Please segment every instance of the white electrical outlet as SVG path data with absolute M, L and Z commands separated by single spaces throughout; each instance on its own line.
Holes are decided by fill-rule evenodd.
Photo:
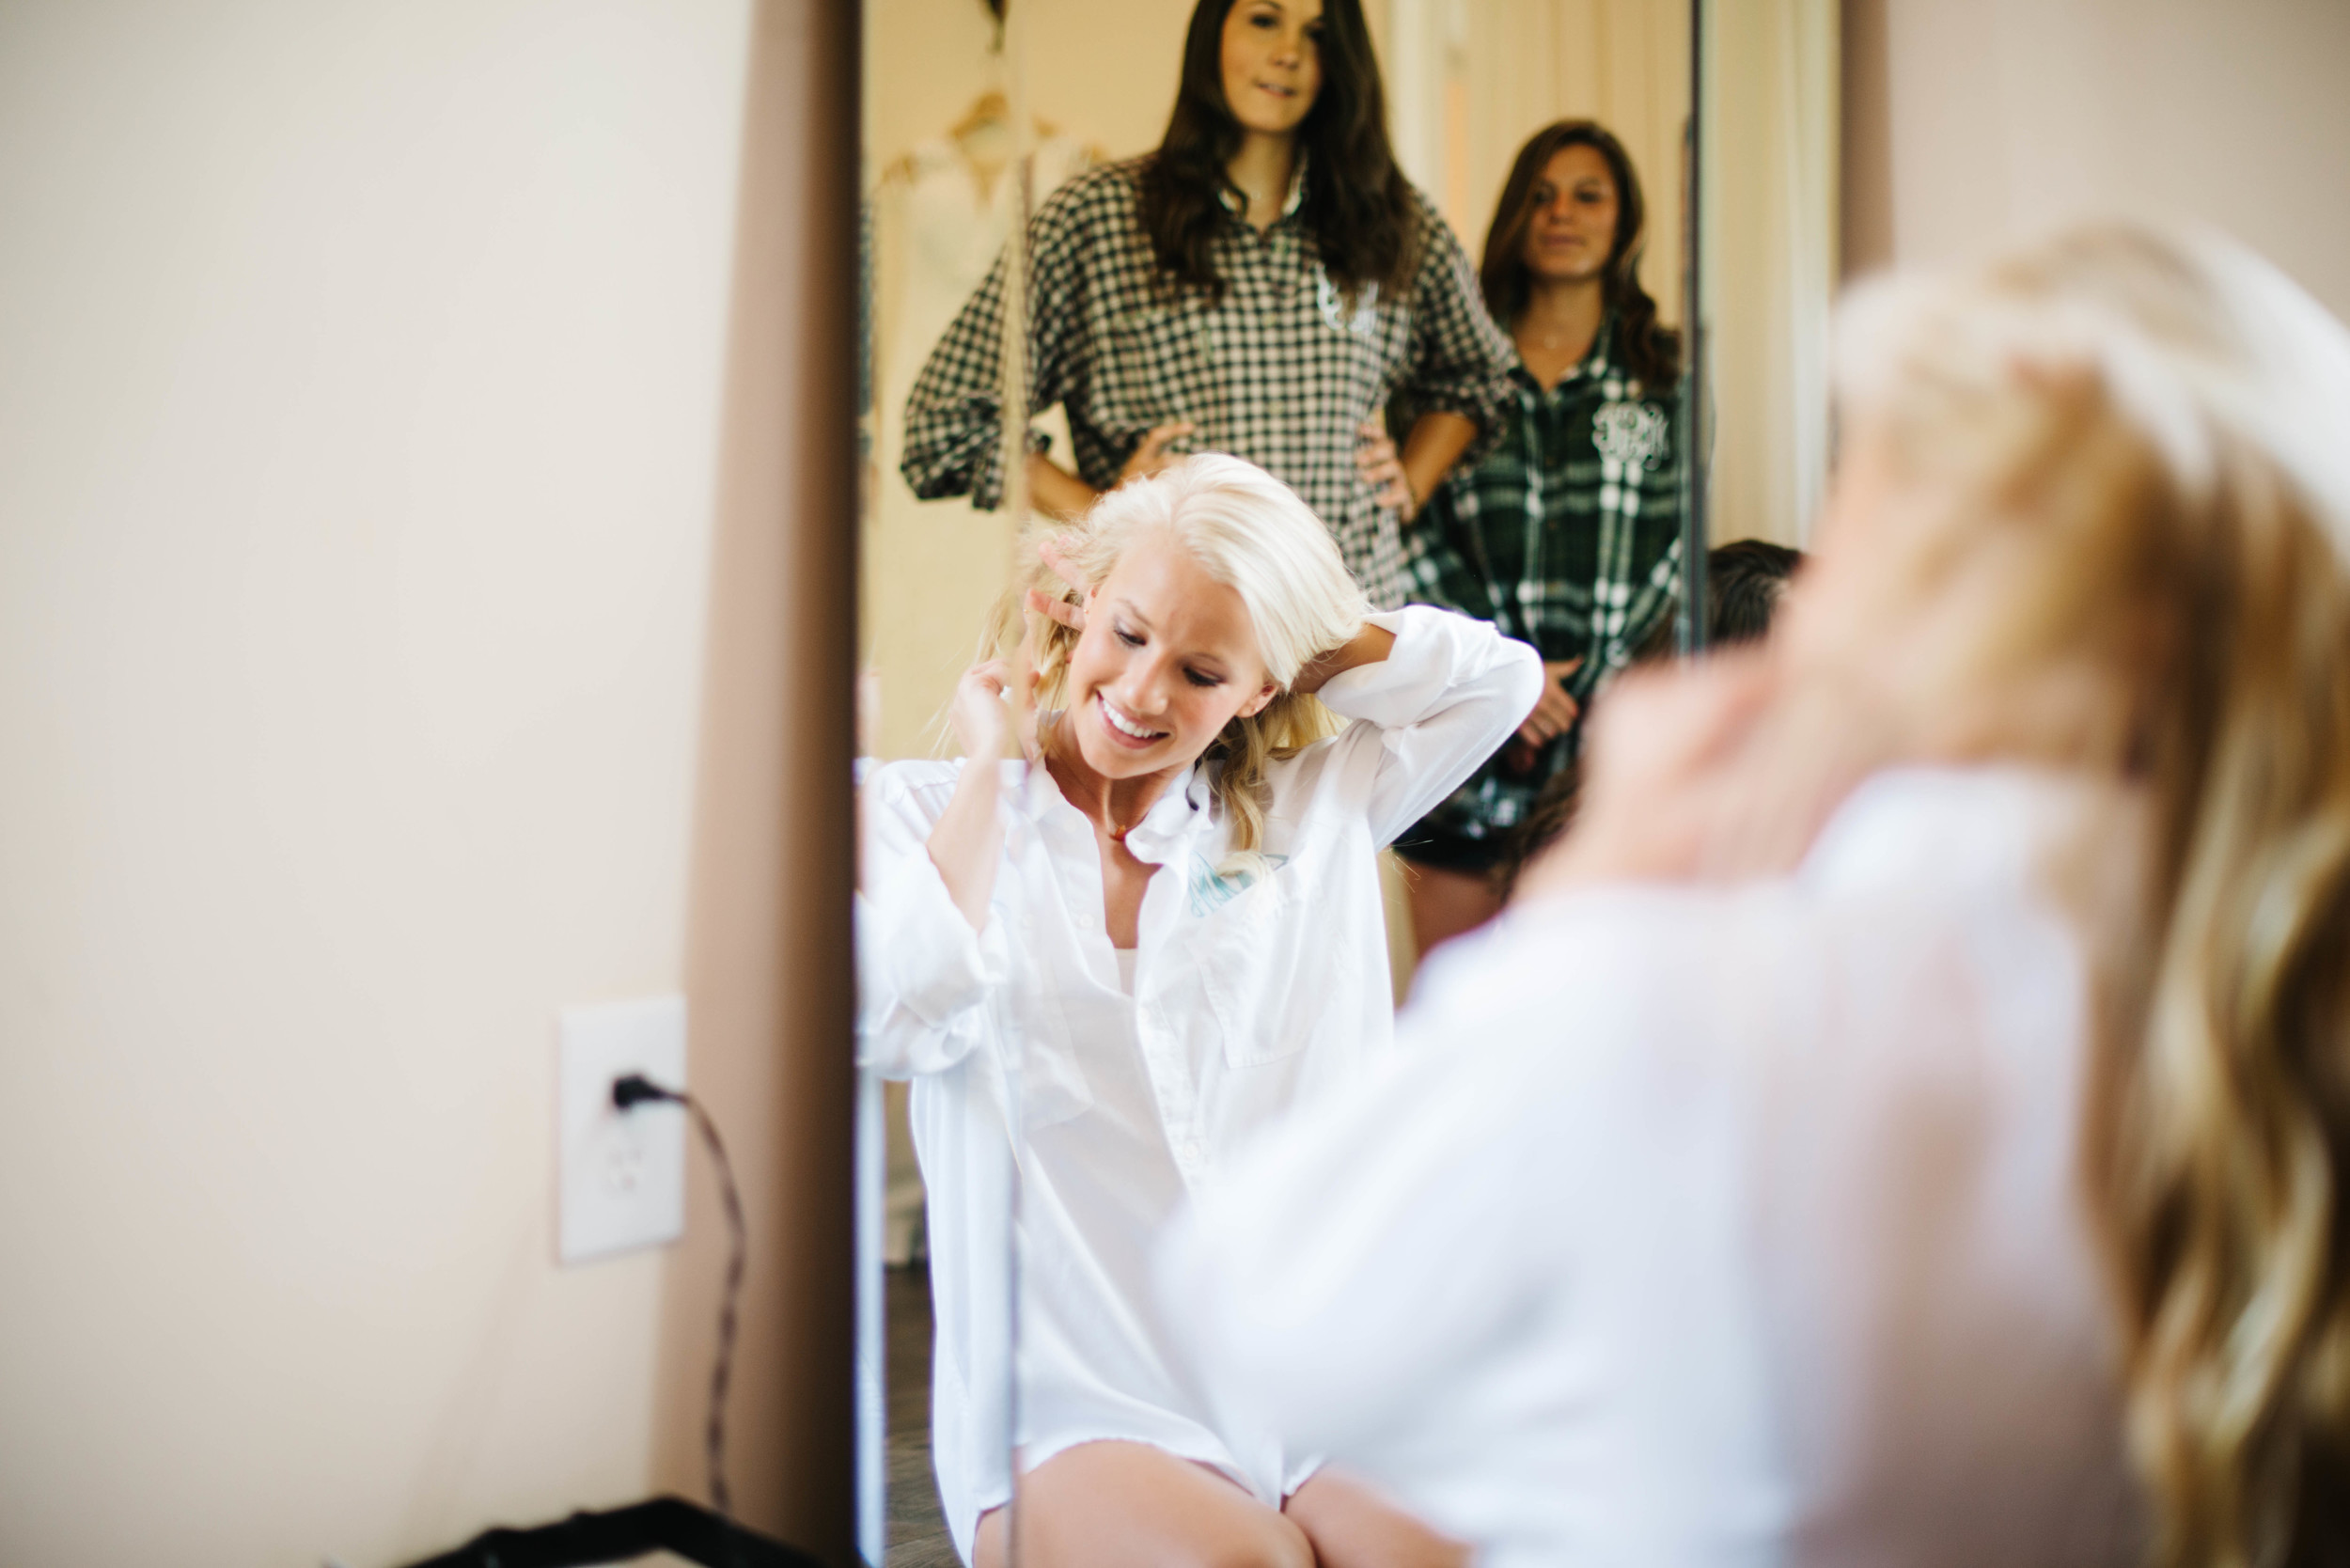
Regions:
M 558 1078 L 558 1252 L 561 1262 L 572 1263 L 676 1240 L 682 1233 L 686 1119 L 682 1105 L 653 1101 L 621 1112 L 612 1105 L 613 1082 L 634 1072 L 659 1086 L 682 1091 L 685 1087 L 685 1005 L 682 996 L 671 996 L 602 1006 L 567 1009 L 561 1012 Z

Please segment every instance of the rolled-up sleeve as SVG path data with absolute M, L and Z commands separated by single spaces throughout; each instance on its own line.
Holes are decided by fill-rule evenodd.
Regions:
M 889 1077 L 906 1077 L 953 1067 L 983 1038 L 988 991 L 1006 970 L 1000 930 L 975 931 L 955 903 L 927 850 L 937 813 L 900 767 L 881 769 L 869 788 L 867 808 L 866 889 L 857 896 L 856 921 L 859 981 L 858 1063 Z
M 1002 255 L 936 345 L 916 380 L 906 407 L 901 471 L 910 488 L 923 500 L 967 494 L 977 509 L 999 508 L 1005 493 L 1002 354 L 1008 268 Z M 1081 390 L 1084 378 L 1080 246 L 1073 214 L 1071 187 L 1065 186 L 1037 212 L 1029 227 L 1027 337 L 1028 416 L 1041 412 Z M 1043 450 L 1042 439 L 1031 431 L 1029 449 Z
M 1423 196 L 1414 193 L 1419 212 L 1421 259 L 1414 289 L 1412 317 L 1412 361 L 1399 388 L 1400 397 L 1415 415 L 1442 411 L 1460 415 L 1478 425 L 1478 435 L 1455 465 L 1470 465 L 1483 457 L 1501 434 L 1512 392 L 1510 373 L 1517 356 L 1508 337 L 1487 312 L 1474 268 L 1452 230 Z
M 1346 671 L 1328 682 L 1318 695 L 1339 715 L 1372 726 L 1355 744 L 1369 745 L 1374 732 L 1379 752 L 1367 811 L 1374 839 L 1383 846 L 1431 809 L 1490 757 L 1534 708 L 1543 677 L 1540 658 L 1529 645 L 1503 636 L 1490 625 L 1435 606 L 1411 605 L 1369 618 L 1396 637 L 1387 659 Z

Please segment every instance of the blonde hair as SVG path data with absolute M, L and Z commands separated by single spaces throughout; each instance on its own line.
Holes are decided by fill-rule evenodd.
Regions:
M 1839 383 L 1915 493 L 1946 496 L 1910 557 L 1916 579 L 1950 582 L 1990 551 L 2020 567 L 1948 671 L 1953 688 L 2064 666 L 2104 671 L 2113 722 L 2069 739 L 2070 760 L 2099 763 L 2141 783 L 2153 808 L 2152 879 L 2131 927 L 2101 959 L 2100 1037 L 2083 1137 L 2086 1188 L 2107 1247 L 2126 1353 L 2128 1439 L 2158 1506 L 2162 1562 L 2238 1566 L 2335 1560 L 2350 1552 L 2350 334 L 2281 274 L 2231 243 L 2107 227 L 2071 234 L 1962 278 L 1872 287 L 1841 319 Z
M 1230 854 L 1252 855 L 1262 842 L 1266 766 L 1336 731 L 1339 723 L 1317 698 L 1290 688 L 1314 658 L 1340 647 L 1359 633 L 1371 607 L 1340 557 L 1327 528 L 1288 486 L 1244 459 L 1201 453 L 1105 494 L 1075 525 L 1035 530 L 1021 542 L 1019 580 L 995 611 L 989 640 L 1000 657 L 1024 635 L 1024 595 L 1029 588 L 1077 604 L 1083 596 L 1042 563 L 1038 546 L 1050 542 L 1088 585 L 1103 583 L 1135 541 L 1152 531 L 1173 539 L 1213 579 L 1236 590 L 1246 607 L 1260 655 L 1277 694 L 1254 716 L 1235 717 L 1207 749 L 1213 796 L 1230 825 Z M 1079 634 L 1042 617 L 1036 657 L 1039 708 L 1064 706 L 1068 666 Z

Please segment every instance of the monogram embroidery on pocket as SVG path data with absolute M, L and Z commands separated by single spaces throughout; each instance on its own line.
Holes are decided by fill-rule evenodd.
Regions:
M 1665 415 L 1649 404 L 1630 401 L 1608 402 L 1596 412 L 1593 422 L 1593 441 L 1603 457 L 1621 463 L 1628 472 L 1638 473 L 1653 465 L 1664 453 L 1668 431 Z
M 1365 341 L 1377 341 L 1381 335 L 1378 315 L 1378 288 L 1375 281 L 1364 284 L 1356 298 L 1351 319 L 1345 312 L 1343 299 L 1325 272 L 1318 264 L 1315 269 L 1317 306 L 1326 324 L 1334 330 L 1345 331 Z
M 1237 868 L 1231 874 L 1221 874 L 1195 851 L 1188 879 L 1190 915 L 1196 917 L 1213 913 L 1287 861 L 1287 855 L 1261 854 L 1255 857 L 1262 869 Z

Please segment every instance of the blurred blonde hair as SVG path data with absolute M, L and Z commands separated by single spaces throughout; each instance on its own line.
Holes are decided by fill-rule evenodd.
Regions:
M 2180 1566 L 2332 1561 L 2350 1553 L 2350 1215 L 2342 1206 L 2350 1121 L 2350 334 L 2278 272 L 2232 243 L 2117 227 L 2079 230 L 1963 277 L 1864 288 L 1842 315 L 1838 375 L 1847 406 L 1879 437 L 1907 495 L 1937 497 L 1908 518 L 1904 563 L 1917 590 L 1997 582 L 2000 591 L 1958 595 L 1976 618 L 1926 685 L 2030 698 L 2049 671 L 2092 672 L 2108 721 L 2082 728 L 2017 717 L 2036 749 L 2136 779 L 2152 803 L 2152 881 L 2117 949 L 2103 955 L 2098 1056 L 2083 1139 L 2086 1186 L 2107 1245 L 2126 1348 L 2128 1437 L 2160 1511 L 2159 1559 Z
M 1234 718 L 1206 751 L 1213 795 L 1230 826 L 1230 855 L 1255 855 L 1262 840 L 1265 769 L 1340 728 L 1335 716 L 1316 697 L 1289 689 L 1308 664 L 1355 637 L 1371 607 L 1346 568 L 1326 527 L 1289 487 L 1251 463 L 1223 454 L 1198 454 L 1106 493 L 1076 525 L 1034 529 L 1020 543 L 1018 580 L 995 611 L 988 640 L 995 656 L 1009 656 L 1025 634 L 1025 592 L 1031 588 L 1075 604 L 1084 597 L 1042 562 L 1040 546 L 1050 542 L 1086 584 L 1102 584 L 1135 540 L 1155 530 L 1170 537 L 1213 578 L 1239 593 L 1276 695 L 1256 715 Z M 1040 617 L 1035 656 L 1040 710 L 1065 706 L 1068 665 L 1080 635 Z

